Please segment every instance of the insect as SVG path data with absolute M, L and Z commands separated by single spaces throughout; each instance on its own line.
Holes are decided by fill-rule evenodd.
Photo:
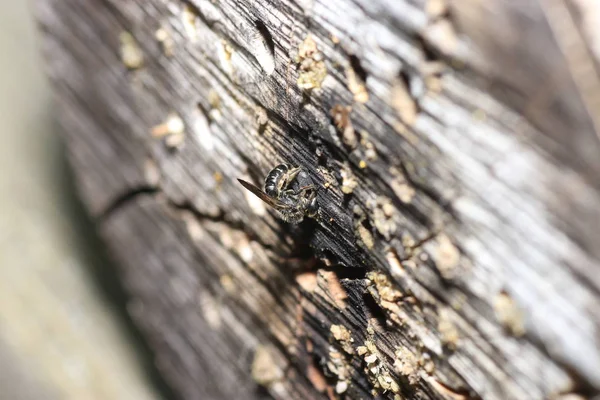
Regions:
M 317 189 L 308 176 L 300 167 L 293 167 L 287 164 L 280 164 L 273 168 L 268 174 L 265 180 L 264 191 L 252 184 L 241 179 L 237 179 L 244 187 L 277 211 L 281 219 L 289 223 L 296 224 L 302 222 L 305 216 L 316 217 L 318 209 L 317 198 Z

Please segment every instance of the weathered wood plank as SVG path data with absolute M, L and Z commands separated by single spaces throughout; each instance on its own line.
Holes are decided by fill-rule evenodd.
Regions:
M 221 398 L 260 397 L 252 377 L 277 398 L 313 398 L 320 392 L 349 397 L 468 398 L 504 399 L 547 398 L 570 392 L 590 393 L 600 387 L 598 249 L 600 213 L 598 138 L 594 129 L 594 103 L 573 84 L 563 43 L 551 40 L 545 5 L 497 2 L 450 5 L 450 12 L 433 10 L 433 1 L 193 1 L 72 1 L 38 3 L 49 69 L 56 86 L 58 109 L 83 197 L 99 221 L 106 242 L 121 264 L 132 298 L 132 313 L 147 334 L 166 376 L 185 398 Z M 296 227 L 287 226 L 237 184 L 236 177 L 259 183 L 272 166 L 283 161 L 302 166 L 319 185 L 320 217 Z M 275 369 L 251 373 L 252 354 L 264 355 L 267 347 Z M 159 138 L 167 120 L 171 131 Z

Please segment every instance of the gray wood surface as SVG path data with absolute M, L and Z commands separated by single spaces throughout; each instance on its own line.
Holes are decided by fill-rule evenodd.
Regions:
M 303 398 L 541 399 L 593 395 L 600 389 L 599 309 L 600 165 L 597 119 L 599 115 L 598 64 L 592 52 L 595 36 L 584 18 L 595 6 L 559 1 L 433 1 L 410 0 L 184 1 L 55 0 L 36 2 L 49 73 L 56 87 L 56 105 L 80 191 L 110 251 L 122 269 L 122 278 L 131 296 L 130 311 L 153 347 L 159 368 L 184 399 Z M 282 161 L 303 167 L 319 186 L 320 217 L 297 226 L 287 225 L 237 183 L 237 177 L 259 184 L 270 169 Z

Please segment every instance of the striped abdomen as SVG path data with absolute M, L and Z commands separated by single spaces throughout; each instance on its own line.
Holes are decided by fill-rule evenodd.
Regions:
M 281 189 L 280 185 L 282 180 L 290 168 L 290 166 L 286 164 L 280 164 L 271 170 L 265 179 L 265 183 L 264 190 L 266 194 L 277 199 L 279 192 Z

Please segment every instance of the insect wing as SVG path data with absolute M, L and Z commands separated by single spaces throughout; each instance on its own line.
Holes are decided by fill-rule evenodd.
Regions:
M 241 179 L 237 180 L 248 190 L 269 205 L 274 208 L 280 210 L 285 210 L 291 207 L 274 198 L 269 196 L 257 187 L 254 185 Z

